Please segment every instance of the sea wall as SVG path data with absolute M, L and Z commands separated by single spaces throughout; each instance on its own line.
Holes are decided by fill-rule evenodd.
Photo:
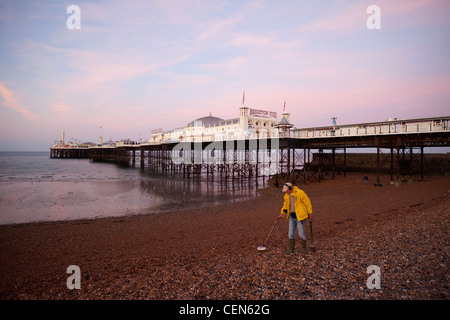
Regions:
M 422 170 L 422 160 L 420 152 L 415 151 L 411 154 L 409 152 L 400 152 L 398 156 L 396 151 L 393 152 L 392 161 L 390 151 L 385 152 L 380 152 L 380 173 L 391 173 L 391 165 L 393 173 L 402 175 L 417 174 L 421 174 Z M 342 152 L 335 152 L 335 170 L 339 172 L 344 170 L 344 160 L 346 172 L 360 172 L 373 173 L 377 172 L 377 153 L 346 153 L 345 158 Z M 450 153 L 423 153 L 423 171 L 424 175 L 445 175 L 449 174 L 450 164 Z M 322 161 L 322 167 L 329 168 L 333 165 L 332 157 L 332 153 L 328 152 L 321 153 L 314 153 L 311 165 L 315 166 L 319 166 Z

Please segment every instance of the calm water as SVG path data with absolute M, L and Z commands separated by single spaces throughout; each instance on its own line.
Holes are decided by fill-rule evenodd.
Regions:
M 261 181 L 249 180 L 234 182 L 212 181 L 202 177 L 187 179 L 180 177 L 151 175 L 147 169 L 119 167 L 113 164 L 92 162 L 86 159 L 49 159 L 49 152 L 0 152 L 0 224 L 23 223 L 41 221 L 49 221 L 118 216 L 147 213 L 162 213 L 180 208 L 193 208 L 249 199 L 257 196 L 256 188 L 263 186 Z

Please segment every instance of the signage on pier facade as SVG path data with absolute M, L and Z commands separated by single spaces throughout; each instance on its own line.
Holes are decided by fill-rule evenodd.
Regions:
M 275 112 L 262 110 L 254 109 L 250 109 L 249 112 L 250 115 L 262 116 L 266 117 L 277 118 L 277 113 Z
M 157 129 L 155 129 L 151 130 L 151 134 L 158 134 L 163 132 L 163 129 L 161 128 Z

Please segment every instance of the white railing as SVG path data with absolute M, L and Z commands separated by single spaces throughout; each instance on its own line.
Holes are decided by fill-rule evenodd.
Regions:
M 342 126 L 309 128 L 294 130 L 292 136 L 296 138 L 315 138 L 338 137 L 354 136 L 377 135 L 405 134 L 418 133 L 443 132 L 450 132 L 450 117 L 445 117 L 428 120 L 409 120 L 391 121 L 383 123 L 363 124 L 346 125 Z

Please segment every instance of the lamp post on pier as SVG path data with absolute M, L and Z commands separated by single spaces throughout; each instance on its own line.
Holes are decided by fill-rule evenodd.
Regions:
M 103 146 L 102 139 L 102 126 L 100 126 L 100 146 Z

